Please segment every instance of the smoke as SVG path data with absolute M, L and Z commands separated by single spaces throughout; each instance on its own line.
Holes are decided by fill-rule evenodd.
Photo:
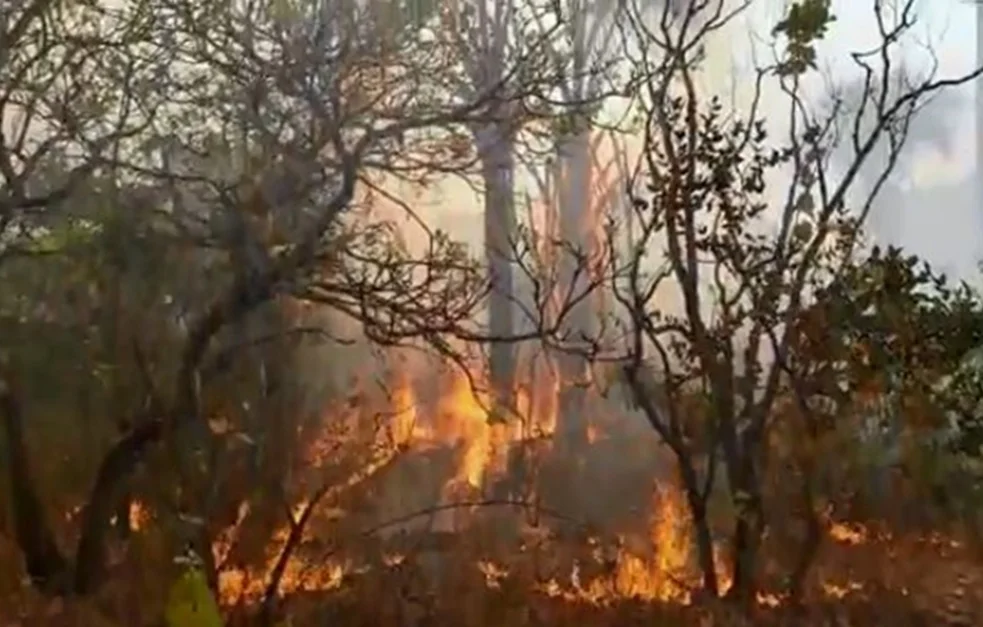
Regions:
M 964 130 L 973 127 L 973 101 L 967 89 L 944 92 L 927 104 L 912 122 L 905 151 L 893 171 L 886 187 L 875 203 L 868 227 L 874 239 L 883 243 L 899 246 L 925 259 L 938 269 L 955 278 L 971 281 L 978 277 L 978 264 L 983 254 L 980 238 L 983 228 L 979 207 L 977 175 L 974 156 L 975 135 Z

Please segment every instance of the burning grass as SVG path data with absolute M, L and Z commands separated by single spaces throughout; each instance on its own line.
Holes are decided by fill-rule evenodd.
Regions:
M 345 558 L 309 556 L 307 568 L 295 566 L 279 588 L 298 613 L 314 617 L 363 616 L 365 624 L 411 624 L 429 618 L 461 625 L 594 623 L 620 625 L 661 620 L 687 624 L 734 624 L 725 607 L 696 598 L 700 580 L 695 561 L 691 523 L 682 493 L 670 473 L 663 472 L 654 485 L 649 483 L 654 467 L 630 468 L 619 487 L 628 488 L 632 481 L 649 486 L 647 502 L 623 512 L 611 507 L 599 526 L 563 518 L 549 508 L 549 464 L 556 421 L 555 406 L 536 402 L 534 385 L 526 386 L 518 394 L 522 423 L 488 424 L 488 399 L 476 394 L 470 377 L 451 371 L 428 407 L 405 376 L 390 395 L 391 419 L 379 432 L 382 440 L 393 443 L 407 464 L 437 450 L 449 450 L 440 472 L 430 475 L 436 503 L 417 502 L 419 516 L 392 510 L 387 478 L 378 482 L 372 508 L 378 519 L 386 511 L 395 522 L 334 546 Z M 858 559 L 883 565 L 902 543 L 861 525 L 826 520 L 827 544 L 807 596 L 808 609 L 795 608 L 795 617 L 822 624 L 849 616 L 873 616 L 871 608 L 890 596 L 894 608 L 912 620 L 938 609 L 917 600 L 933 593 L 913 594 L 911 582 L 892 581 L 871 569 L 858 570 Z M 783 591 L 758 592 L 756 622 L 783 622 L 792 610 Z M 512 470 L 509 457 L 518 450 L 526 451 L 527 489 L 490 495 Z M 592 422 L 590 448 L 599 449 L 618 434 L 612 423 Z M 726 546 L 715 546 L 720 587 L 725 592 L 730 584 Z M 242 606 L 241 589 L 221 593 L 227 606 L 233 598 Z M 939 556 L 920 552 L 917 560 L 939 564 Z M 609 456 L 596 466 L 619 466 L 619 461 Z M 560 460 L 560 477 L 576 461 Z M 269 562 L 260 575 L 252 580 L 269 581 Z M 658 445 L 651 440 L 650 456 L 659 458 Z M 244 596 L 257 602 L 256 589 Z M 343 550 L 341 545 L 358 545 L 358 550 Z M 905 546 L 914 559 L 915 545 Z M 325 448 L 317 438 L 311 446 Z M 368 516 L 361 526 L 372 528 Z M 604 485 L 595 479 L 584 485 Z
M 356 400 L 322 416 L 317 430 L 297 431 L 300 445 L 285 509 L 266 533 L 256 532 L 256 506 L 243 499 L 226 524 L 214 532 L 212 544 L 218 597 L 231 625 L 263 624 L 257 617 L 291 617 L 292 624 L 399 625 L 630 625 L 634 624 L 745 625 L 724 602 L 701 598 L 691 522 L 685 500 L 654 437 L 623 432 L 631 417 L 593 421 L 583 460 L 554 454 L 555 405 L 537 398 L 532 383 L 518 391 L 520 422 L 489 424 L 488 404 L 462 372 L 448 371 L 440 377 L 430 399 L 403 373 L 389 392 L 375 399 L 361 391 Z M 759 591 L 752 622 L 762 624 L 932 624 L 942 612 L 974 621 L 983 602 L 970 583 L 983 580 L 983 572 L 967 545 L 943 536 L 897 537 L 855 523 L 826 520 L 824 545 L 801 605 L 793 607 L 781 587 Z M 158 617 L 167 578 L 173 575 L 164 525 L 151 503 L 135 500 L 129 506 L 130 543 L 114 560 L 115 582 L 95 600 L 81 604 L 37 598 L 23 580 L 3 579 L 1 625 L 112 624 L 150 624 Z M 583 512 L 565 512 L 551 497 L 574 478 L 589 495 Z M 728 547 L 719 542 L 715 549 L 720 589 L 729 588 Z M 13 563 L 14 548 L 4 545 L 5 564 Z

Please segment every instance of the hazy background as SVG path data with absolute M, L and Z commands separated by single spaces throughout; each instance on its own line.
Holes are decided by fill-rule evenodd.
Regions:
M 951 91 L 928 106 L 912 130 L 905 161 L 899 164 L 870 216 L 867 229 L 878 242 L 896 244 L 931 261 L 938 268 L 956 277 L 978 282 L 977 264 L 983 257 L 983 218 L 975 197 L 976 125 L 973 113 L 975 84 Z M 769 47 L 770 30 L 782 14 L 783 0 L 756 0 L 750 9 L 716 37 L 709 47 L 704 87 L 742 105 L 746 101 L 748 80 L 754 65 L 769 62 L 773 54 Z M 918 0 L 917 40 L 906 45 L 906 63 L 912 69 L 925 68 L 934 54 L 939 62 L 938 74 L 952 77 L 972 70 L 976 63 L 977 9 L 965 0 Z M 849 54 L 870 47 L 877 37 L 871 0 L 833 0 L 836 21 L 820 49 L 820 69 L 839 86 L 860 76 Z M 482 243 L 481 204 L 473 189 L 460 180 L 449 179 L 416 196 L 415 204 L 431 225 L 445 229 L 477 248 Z M 786 102 L 781 96 L 763 99 L 763 110 L 774 133 L 782 132 Z M 817 75 L 812 91 L 817 96 L 828 94 L 828 88 Z M 775 194 L 785 194 L 779 184 Z

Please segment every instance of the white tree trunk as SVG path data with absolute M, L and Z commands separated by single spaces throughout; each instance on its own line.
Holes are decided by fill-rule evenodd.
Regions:
M 562 140 L 559 147 L 561 170 L 559 197 L 560 237 L 589 259 L 596 256 L 595 233 L 597 217 L 593 215 L 591 197 L 592 181 L 590 128 Z M 564 353 L 560 358 L 561 385 L 557 434 L 561 447 L 571 453 L 578 453 L 586 446 L 588 421 L 586 385 L 588 378 L 589 363 L 583 356 L 575 353 Z M 594 298 L 586 298 L 577 303 L 568 313 L 564 330 L 566 336 L 573 345 L 580 345 L 584 338 L 596 337 L 597 317 Z M 583 293 L 590 278 L 585 268 L 577 268 L 583 262 L 566 253 L 560 260 L 560 286 L 565 292 L 573 282 L 573 295 Z
M 599 251 L 597 234 L 600 224 L 592 183 L 592 110 L 601 96 L 607 76 L 606 68 L 618 37 L 615 19 L 618 5 L 614 3 L 588 3 L 581 0 L 569 0 L 567 7 L 570 51 L 552 50 L 555 60 L 568 68 L 568 82 L 560 88 L 565 110 L 561 112 L 567 121 L 556 140 L 561 173 L 558 193 L 560 238 L 580 253 L 577 260 L 565 253 L 560 260 L 559 289 L 576 297 L 584 292 L 590 279 L 586 268 L 576 266 L 594 262 Z M 586 386 L 589 380 L 589 362 L 582 355 L 566 354 L 559 356 L 561 379 L 558 422 L 556 436 L 561 448 L 575 454 L 587 443 L 588 417 Z M 597 319 L 597 297 L 581 299 L 567 314 L 564 332 L 574 345 L 583 344 L 583 339 L 596 339 Z
M 514 252 L 513 239 L 516 232 L 516 213 L 514 199 L 514 147 L 507 131 L 498 124 L 489 124 L 478 130 L 476 136 L 485 187 L 484 198 L 484 235 L 486 256 L 492 283 L 488 316 L 489 332 L 495 337 L 508 337 L 514 333 L 514 279 L 513 264 Z M 490 346 L 489 369 L 489 383 L 494 404 L 499 407 L 514 408 L 515 353 L 513 343 L 495 342 Z
M 484 227 L 486 258 L 493 287 L 489 305 L 489 331 L 492 336 L 504 338 L 514 335 L 512 243 L 516 230 L 516 214 L 514 206 L 514 161 L 513 120 L 509 119 L 508 111 L 513 106 L 505 96 L 497 103 L 489 102 L 489 122 L 472 128 L 485 186 Z M 461 89 L 468 98 L 495 89 L 504 89 L 506 96 L 515 86 L 508 77 L 508 65 L 517 61 L 513 54 L 516 3 L 506 0 L 447 0 L 447 10 L 441 12 L 446 37 L 459 49 L 463 69 L 467 79 Z M 494 412 L 513 407 L 515 367 L 514 349 L 511 343 L 492 342 L 488 365 L 490 390 Z

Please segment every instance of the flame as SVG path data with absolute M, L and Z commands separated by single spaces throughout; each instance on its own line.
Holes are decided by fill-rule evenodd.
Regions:
M 829 525 L 828 532 L 831 538 L 837 542 L 850 545 L 857 545 L 866 543 L 869 539 L 868 530 L 860 525 L 853 525 L 835 522 Z
M 560 379 L 551 372 L 542 372 L 535 381 L 518 385 L 516 391 L 516 404 L 521 416 L 526 424 L 528 437 L 545 437 L 552 436 L 556 430 L 558 411 L 558 400 L 560 388 Z
M 758 592 L 756 595 L 756 601 L 758 605 L 765 607 L 773 608 L 778 607 L 784 603 L 785 599 L 780 595 L 768 592 Z
M 587 440 L 589 444 L 594 444 L 603 436 L 600 429 L 596 424 L 590 423 L 587 428 Z
M 558 378 L 544 375 L 516 387 L 516 410 L 521 419 L 499 424 L 488 421 L 491 404 L 481 381 L 458 369 L 440 374 L 441 394 L 429 404 L 421 403 L 416 385 L 405 372 L 398 373 L 383 412 L 369 411 L 369 400 L 363 396 L 325 418 L 322 430 L 306 442 L 304 464 L 313 469 L 328 467 L 354 434 L 366 434 L 363 423 L 369 415 L 389 416 L 368 442 L 385 453 L 375 455 L 330 490 L 318 507 L 321 521 L 333 495 L 354 487 L 402 452 L 447 446 L 457 453 L 438 480 L 439 505 L 476 501 L 488 483 L 506 472 L 508 450 L 527 438 L 537 439 L 549 447 L 556 426 Z M 529 590 L 568 601 L 605 607 L 627 597 L 650 602 L 690 605 L 701 582 L 695 552 L 694 531 L 684 492 L 676 480 L 662 481 L 652 491 L 647 524 L 640 533 L 624 533 L 613 542 L 594 537 L 591 561 L 575 562 L 569 575 L 528 581 Z M 272 535 L 262 559 L 252 566 L 230 565 L 228 557 L 250 509 L 243 504 L 234 523 L 218 535 L 213 547 L 219 568 L 219 599 L 225 607 L 258 604 L 266 593 L 270 578 L 290 534 L 290 523 L 283 524 Z M 340 589 L 348 573 L 359 571 L 353 557 L 307 561 L 296 555 L 287 562 L 278 588 L 280 595 Z M 834 520 L 826 513 L 823 523 L 831 540 L 845 548 L 879 544 L 887 538 L 862 525 Z M 833 600 L 866 593 L 865 584 L 854 577 L 837 577 L 825 572 L 817 580 L 817 594 Z M 488 590 L 499 590 L 516 573 L 509 561 L 475 556 L 475 564 Z M 459 533 L 475 520 L 474 508 L 441 508 L 431 521 L 431 529 Z M 725 546 L 713 546 L 719 591 L 725 594 L 732 584 L 731 564 Z M 134 501 L 130 509 L 131 528 L 140 529 L 151 523 L 151 512 L 143 502 Z M 788 602 L 784 595 L 768 590 L 756 593 L 757 606 L 776 609 Z M 926 542 L 951 550 L 959 549 L 959 542 L 940 534 L 926 536 Z M 391 568 L 411 559 L 400 553 L 382 553 L 382 563 Z M 300 518 L 310 502 L 303 497 L 288 506 L 293 520 Z M 596 424 L 590 424 L 589 442 L 605 437 Z M 598 575 L 595 565 L 604 566 Z
M 390 426 L 389 434 L 392 441 L 396 446 L 409 446 L 414 439 L 424 435 L 424 431 L 418 420 L 417 407 L 418 403 L 415 391 L 408 377 L 402 376 L 398 380 L 392 395 L 393 417 Z
M 146 529 L 152 520 L 152 512 L 146 504 L 139 500 L 133 499 L 129 505 L 128 514 L 129 528 L 133 531 L 140 531 Z
M 255 603 L 262 600 L 271 577 L 290 536 L 290 525 L 283 525 L 275 531 L 265 552 L 266 560 L 260 568 L 226 567 L 221 570 L 218 579 L 218 595 L 221 603 L 228 606 L 244 603 Z M 348 561 L 318 560 L 316 564 L 296 559 L 289 559 L 280 580 L 279 593 L 285 595 L 306 591 L 324 591 L 339 588 L 351 565 Z M 226 560 L 233 544 L 235 535 L 249 511 L 248 504 L 239 507 L 237 522 L 220 535 L 212 545 L 217 562 Z M 337 492 L 355 485 L 380 467 L 384 462 L 378 461 L 357 473 L 332 491 Z M 308 506 L 309 501 L 302 500 L 290 508 L 292 520 L 298 520 Z
M 218 533 L 212 544 L 212 551 L 214 560 L 216 564 L 222 564 L 227 560 L 242 526 L 251 509 L 249 502 L 243 501 L 238 508 L 236 520 L 230 525 Z
M 828 597 L 839 600 L 844 598 L 849 595 L 863 591 L 864 586 L 861 582 L 853 581 L 848 581 L 844 583 L 828 582 L 822 582 L 823 593 Z
M 499 424 L 488 420 L 493 408 L 482 381 L 459 369 L 443 371 L 438 382 L 441 393 L 430 405 L 422 404 L 413 381 L 404 370 L 397 373 L 382 413 L 390 418 L 376 435 L 374 445 L 388 442 L 387 454 L 365 465 L 337 490 L 353 486 L 374 473 L 381 464 L 408 450 L 423 450 L 436 446 L 451 446 L 456 454 L 439 487 L 439 505 L 476 501 L 489 482 L 506 472 L 508 449 L 527 437 L 541 440 L 548 446 L 557 423 L 557 392 L 560 388 L 559 378 L 545 372 L 515 388 L 516 410 L 521 419 Z M 596 541 L 595 562 L 606 567 L 600 576 L 585 577 L 582 565 L 575 566 L 569 581 L 548 580 L 531 582 L 529 587 L 549 595 L 601 604 L 620 598 L 633 597 L 641 600 L 689 604 L 700 582 L 695 556 L 692 522 L 683 491 L 676 481 L 662 481 L 653 491 L 645 533 L 621 537 L 617 543 Z M 222 603 L 256 602 L 262 598 L 271 573 L 290 533 L 288 523 L 274 533 L 261 566 L 250 568 L 225 568 L 218 579 Z M 305 463 L 312 468 L 325 467 L 354 431 L 360 432 L 356 423 L 369 415 L 366 396 L 360 396 L 334 416 L 325 416 L 323 431 L 308 442 Z M 280 594 L 337 588 L 355 563 L 338 560 L 306 565 L 303 560 L 290 559 L 282 578 Z M 460 533 L 474 517 L 467 508 L 441 508 L 431 520 L 431 529 Z M 867 529 L 843 523 L 829 523 L 829 535 L 840 543 L 857 544 L 867 541 Z M 509 568 L 489 558 L 476 562 L 488 588 L 497 589 L 509 575 Z M 720 591 L 725 592 L 733 584 L 728 561 L 721 546 L 713 546 Z M 766 591 L 758 593 L 758 605 L 775 608 L 785 602 L 781 595 Z M 857 589 L 851 583 L 827 583 L 823 589 L 828 596 L 844 595 Z M 235 524 L 215 542 L 228 548 L 245 515 L 242 511 Z M 402 554 L 384 554 L 383 562 L 391 566 L 407 559 Z M 290 507 L 295 521 L 308 504 L 303 499 Z M 605 437 L 593 423 L 589 431 L 589 442 Z M 320 507 L 328 507 L 329 496 Z
M 731 565 L 727 558 L 725 550 L 719 545 L 714 545 L 713 549 L 714 561 L 718 586 L 718 590 L 721 594 L 725 594 L 729 590 L 733 583 L 733 574 Z
M 298 560 L 291 560 L 287 565 L 282 576 L 279 590 L 281 594 L 290 594 L 307 591 L 326 591 L 339 588 L 350 565 L 344 562 L 326 561 L 318 563 L 315 567 Z M 232 606 L 242 603 L 256 603 L 262 600 L 276 560 L 270 560 L 265 569 L 256 571 L 240 568 L 225 569 L 218 575 L 218 595 L 220 603 L 227 606 Z M 274 539 L 275 554 L 279 552 L 286 540 L 286 534 L 278 534 Z
M 490 589 L 500 589 L 502 581 L 507 577 L 509 573 L 507 569 L 496 563 L 489 560 L 481 560 L 478 564 L 478 568 L 485 578 L 486 584 Z
M 480 487 L 491 458 L 491 428 L 488 422 L 488 397 L 475 388 L 467 374 L 457 371 L 452 377 L 448 390 L 440 399 L 437 409 L 437 424 L 436 433 L 439 440 L 458 444 L 464 448 L 454 479 L 465 482 L 473 487 Z
M 661 576 L 657 584 L 655 597 L 662 601 L 688 599 L 688 595 L 681 588 L 678 577 L 689 565 L 692 542 L 691 527 L 688 514 L 681 490 L 675 484 L 669 484 L 654 494 L 653 520 L 650 536 L 656 551 L 655 569 Z
M 290 539 L 291 527 L 290 522 L 276 529 L 266 551 L 266 560 L 260 568 L 226 567 L 219 574 L 218 583 L 220 603 L 230 606 L 245 603 L 249 604 L 259 602 L 266 593 L 267 586 L 285 548 Z M 345 575 L 351 568 L 350 561 L 320 560 L 315 564 L 291 556 L 286 562 L 278 590 L 282 596 L 305 591 L 327 591 L 340 587 Z M 390 462 L 397 455 L 396 451 L 390 450 L 360 468 L 353 474 L 324 493 L 320 502 L 314 504 L 326 507 L 340 494 L 364 481 Z M 213 552 L 216 556 L 216 562 L 224 562 L 227 558 L 238 530 L 249 511 L 248 504 L 240 506 L 236 522 L 213 543 Z M 312 502 L 305 497 L 290 507 L 290 521 L 300 521 Z M 304 530 L 302 541 L 312 534 L 309 527 Z
M 675 485 L 670 484 L 654 491 L 649 530 L 649 538 L 655 553 L 648 556 L 640 555 L 629 549 L 625 538 L 619 538 L 618 548 L 613 558 L 614 570 L 609 579 L 595 578 L 585 587 L 581 585 L 579 570 L 576 566 L 571 577 L 571 589 L 566 589 L 552 578 L 539 589 L 550 596 L 584 600 L 594 603 L 601 603 L 616 598 L 630 597 L 643 600 L 690 604 L 692 583 L 687 575 L 691 565 L 691 530 L 688 516 L 681 493 Z

